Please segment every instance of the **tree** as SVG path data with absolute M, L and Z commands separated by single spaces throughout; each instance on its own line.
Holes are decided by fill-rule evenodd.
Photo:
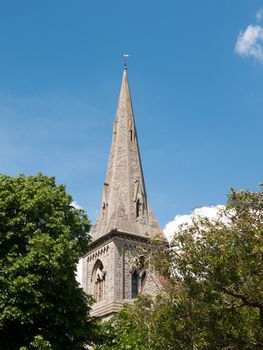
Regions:
M 202 340 L 208 344 L 206 348 L 222 349 L 227 348 L 232 349 L 258 349 L 263 348 L 263 240 L 263 186 L 258 192 L 241 191 L 237 192 L 232 189 L 229 194 L 227 206 L 220 214 L 218 220 L 213 221 L 203 218 L 196 219 L 190 227 L 183 227 L 174 238 L 174 249 L 172 255 L 173 266 L 176 266 L 175 281 L 184 285 L 188 296 L 200 312 L 202 319 L 197 318 L 198 329 L 203 329 Z
M 175 235 L 170 249 L 159 249 L 157 254 L 153 253 L 149 258 L 162 275 L 169 279 L 169 287 L 154 298 L 141 296 L 134 305 L 128 305 L 107 325 L 113 334 L 117 334 L 118 341 L 124 337 L 126 349 L 136 349 L 137 344 L 143 344 L 140 349 L 147 350 L 175 349 L 180 350 L 226 350 L 235 349 L 242 350 L 263 349 L 263 186 L 259 192 L 239 191 L 230 190 L 226 208 L 222 210 L 217 220 L 211 221 L 205 218 L 195 218 L 191 225 L 183 225 Z M 116 338 L 112 339 L 106 334 L 102 350 L 115 349 Z M 132 336 L 133 343 L 127 341 L 129 332 Z
M 84 211 L 72 207 L 72 197 L 66 193 L 64 186 L 55 184 L 55 178 L 40 175 L 27 177 L 23 175 L 13 178 L 8 176 L 0 175 L 0 349 L 7 349 L 53 349 L 83 349 L 84 342 L 91 337 L 92 329 L 89 316 L 90 306 L 92 301 L 90 297 L 86 296 L 75 279 L 76 267 L 79 259 L 87 250 L 89 240 L 87 234 L 90 228 L 90 223 Z
M 100 337 L 98 337 L 97 342 L 96 350 L 123 350 L 127 349 L 138 350 L 146 350 L 150 349 L 148 346 L 148 336 L 147 332 L 145 333 L 146 337 L 146 341 L 143 336 L 145 328 L 147 328 L 147 324 L 144 322 L 146 314 L 144 309 L 140 314 L 143 318 L 140 318 L 138 312 L 140 309 L 136 307 L 132 307 L 131 305 L 125 304 L 121 310 L 110 320 L 102 323 L 100 326 Z

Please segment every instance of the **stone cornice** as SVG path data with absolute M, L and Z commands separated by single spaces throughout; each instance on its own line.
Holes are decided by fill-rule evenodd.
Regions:
M 135 234 L 129 232 L 119 231 L 117 229 L 113 229 L 113 230 L 93 241 L 89 244 L 89 251 L 84 257 L 90 254 L 99 247 L 101 247 L 106 244 L 113 240 L 114 238 L 118 238 L 127 240 L 131 242 L 142 244 L 151 244 L 151 238 L 146 237 Z M 157 241 L 161 243 L 168 244 L 168 242 L 163 240 L 158 239 Z

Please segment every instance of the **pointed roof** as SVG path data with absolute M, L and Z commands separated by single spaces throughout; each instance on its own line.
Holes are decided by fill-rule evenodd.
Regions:
M 150 238 L 156 238 L 165 239 L 164 235 L 160 228 L 147 200 L 146 192 L 141 162 L 138 142 L 131 97 L 128 81 L 127 68 L 128 67 L 124 66 L 121 88 L 116 116 L 113 127 L 112 142 L 106 178 L 103 187 L 102 203 L 96 224 L 92 231 L 92 240 L 94 241 L 102 237 L 113 230 L 124 233 Z

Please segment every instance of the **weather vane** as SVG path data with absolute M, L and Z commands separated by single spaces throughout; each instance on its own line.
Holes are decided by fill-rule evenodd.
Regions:
M 127 63 L 129 55 L 130 54 L 124 53 L 123 58 L 124 56 L 124 68 L 127 69 Z

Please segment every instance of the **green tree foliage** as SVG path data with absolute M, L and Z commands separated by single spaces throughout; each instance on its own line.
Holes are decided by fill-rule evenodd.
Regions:
M 107 324 L 103 325 L 106 329 L 104 342 L 99 349 L 105 350 L 112 349 L 126 349 L 159 350 L 163 349 L 194 350 L 244 350 L 263 349 L 263 188 L 258 192 L 241 191 L 237 192 L 231 189 L 226 208 L 222 211 L 218 220 L 213 221 L 203 218 L 196 218 L 191 225 L 182 226 L 175 236 L 171 248 L 167 250 L 159 250 L 158 254 L 151 257 L 159 271 L 169 280 L 169 287 L 153 299 L 142 295 L 134 305 L 126 305 L 121 312 Z
M 145 314 L 143 311 L 141 314 L 143 318 L 141 320 L 138 313 L 141 310 L 128 305 L 124 305 L 123 309 L 117 314 L 109 321 L 102 323 L 100 331 L 101 339 L 98 339 L 97 343 L 101 343 L 101 345 L 97 345 L 96 349 L 99 350 L 123 350 L 127 349 L 134 350 L 142 350 L 146 349 L 143 339 L 142 340 L 143 336 L 145 325 L 142 320 L 145 320 Z M 146 336 L 148 335 L 146 331 Z M 140 332 L 138 333 L 139 328 Z
M 79 259 L 87 250 L 88 241 L 87 237 L 90 227 L 90 223 L 85 213 L 71 205 L 73 199 L 66 192 L 64 186 L 57 186 L 53 177 L 48 177 L 41 174 L 27 177 L 22 174 L 16 178 L 0 175 L 0 349 L 9 349 L 83 349 L 83 344 L 91 335 L 92 327 L 88 316 L 92 300 L 86 296 L 75 279 L 76 267 Z

